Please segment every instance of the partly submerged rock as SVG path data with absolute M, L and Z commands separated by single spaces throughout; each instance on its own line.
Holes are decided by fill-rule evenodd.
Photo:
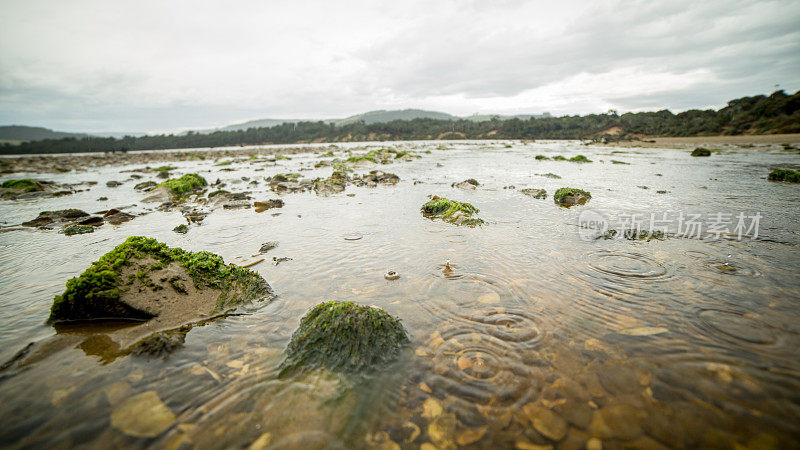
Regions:
M 572 162 L 584 163 L 588 163 L 592 162 L 592 161 L 583 155 L 578 155 L 570 158 L 569 157 L 569 161 Z
M 783 181 L 795 183 L 800 183 L 800 172 L 794 170 L 788 169 L 776 169 L 769 174 L 767 179 L 771 181 Z
M 103 213 L 103 219 L 107 222 L 113 225 L 118 225 L 125 222 L 132 220 L 135 216 L 131 214 L 121 211 L 118 209 L 113 208 Z
M 276 208 L 282 208 L 284 205 L 284 201 L 280 199 L 271 199 L 265 202 L 254 202 L 253 206 L 255 207 L 255 211 L 258 213 L 271 209 Z
M 346 184 L 348 180 L 348 176 L 342 171 L 334 171 L 330 177 L 326 179 L 315 180 L 313 188 L 316 193 L 321 196 L 326 196 L 337 193 L 344 192 Z
M 48 211 L 43 211 L 33 220 L 21 223 L 24 226 L 37 227 L 57 223 L 69 223 L 89 216 L 89 214 L 79 209 L 64 209 L 66 210 Z
M 180 178 L 170 179 L 159 184 L 152 190 L 152 194 L 144 199 L 145 202 L 165 202 L 191 193 L 203 187 L 207 186 L 206 180 L 202 177 L 193 173 L 182 175 Z
M 699 147 L 692 151 L 690 155 L 694 157 L 706 157 L 711 156 L 711 151 L 708 149 L 701 147 Z
M 281 366 L 282 373 L 288 373 L 297 370 L 323 368 L 337 372 L 358 373 L 374 371 L 397 359 L 402 349 L 409 344 L 408 336 L 399 319 L 393 317 L 381 309 L 348 302 L 329 301 L 316 306 L 302 318 L 286 349 L 286 357 Z
M 181 234 L 185 234 L 188 233 L 189 229 L 189 228 L 186 224 L 182 224 L 177 226 L 171 231 Z
M 476 180 L 472 178 L 460 182 L 451 184 L 453 188 L 454 187 L 465 190 L 474 190 L 479 186 L 479 182 Z
M 554 202 L 562 206 L 567 206 L 582 205 L 592 198 L 589 192 L 580 189 L 572 188 L 559 188 L 554 195 Z
M 209 252 L 190 252 L 177 248 L 171 248 L 153 239 L 134 235 L 103 256 L 79 276 L 68 281 L 64 293 L 54 298 L 48 322 L 83 321 L 107 319 L 145 320 L 157 318 L 168 328 L 190 321 L 224 312 L 246 302 L 271 297 L 272 291 L 266 281 L 257 274 L 244 268 L 226 265 L 221 257 Z
M 539 189 L 529 188 L 527 189 L 522 189 L 520 192 L 524 194 L 532 197 L 536 199 L 546 199 L 547 195 L 547 193 L 545 189 Z
M 40 191 L 44 190 L 44 186 L 40 182 L 30 179 L 11 179 L 3 182 L 0 186 L 4 189 L 9 189 L 18 190 L 24 192 L 31 192 Z
M 485 223 L 482 219 L 470 217 L 474 214 L 480 211 L 469 203 L 463 203 L 435 196 L 421 207 L 421 211 L 424 216 L 430 218 L 440 218 L 445 221 L 457 225 L 475 226 Z
M 67 236 L 73 236 L 73 235 L 90 233 L 94 232 L 94 227 L 90 225 L 72 225 L 65 228 L 62 232 Z
M 378 170 L 374 170 L 367 174 L 355 179 L 354 182 L 359 186 L 375 187 L 379 184 L 396 184 L 401 180 L 398 176 L 392 173 L 383 172 Z
M 146 182 L 139 183 L 134 186 L 134 190 L 147 192 L 153 189 L 157 186 L 157 183 L 153 181 L 144 181 Z

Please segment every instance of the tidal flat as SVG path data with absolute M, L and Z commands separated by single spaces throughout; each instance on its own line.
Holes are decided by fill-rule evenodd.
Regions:
M 92 448 L 549 448 L 791 448 L 800 443 L 800 227 L 800 184 L 767 179 L 772 170 L 800 168 L 797 144 L 721 142 L 705 157 L 691 157 L 692 148 L 625 147 L 568 141 L 418 141 L 304 145 L 0 158 L 1 183 L 12 182 L 0 190 L 0 441 L 3 448 L 87 447 Z M 215 286 L 209 305 L 163 319 L 104 312 L 98 320 L 48 323 L 55 297 L 65 293 L 66 283 L 132 236 L 143 236 L 190 253 L 210 252 L 268 282 L 270 295 L 222 310 L 213 303 L 229 286 Z M 316 306 L 328 301 L 349 302 L 385 311 L 386 322 L 405 331 L 390 359 L 366 371 L 341 371 L 327 365 L 286 372 L 287 350 L 304 317 Z M 194 295 L 191 277 L 167 261 L 150 260 L 147 270 L 119 272 L 131 280 L 121 298 L 136 289 L 153 293 L 141 310 L 170 310 L 168 302 Z M 155 351 L 138 351 L 135 344 L 152 333 L 164 332 Z M 336 348 L 360 351 L 349 342 Z

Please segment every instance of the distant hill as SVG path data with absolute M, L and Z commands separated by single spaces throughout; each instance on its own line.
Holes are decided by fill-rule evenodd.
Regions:
M 79 138 L 89 137 L 89 134 L 77 133 L 60 132 L 41 127 L 35 127 L 15 125 L 9 126 L 0 126 L 0 140 L 19 141 L 38 141 L 48 139 Z
M 352 116 L 335 121 L 336 125 L 342 126 L 354 123 L 362 122 L 366 124 L 383 123 L 390 122 L 396 120 L 432 119 L 445 120 L 458 120 L 458 117 L 442 112 L 421 110 L 417 109 L 406 109 L 404 110 L 378 110 Z

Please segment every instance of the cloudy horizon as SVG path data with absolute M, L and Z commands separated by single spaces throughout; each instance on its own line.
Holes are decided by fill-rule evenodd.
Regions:
M 0 125 L 30 125 L 75 132 L 154 132 L 215 127 L 262 118 L 295 119 L 341 118 L 372 110 L 418 108 L 464 116 L 474 114 L 580 114 L 604 112 L 721 107 L 732 98 L 770 93 L 781 88 L 792 94 L 800 88 L 800 3 L 791 1 L 643 2 L 613 1 L 593 2 L 455 1 L 435 2 L 307 2 L 302 5 L 251 1 L 207 2 L 133 2 L 122 4 L 94 1 L 0 1 Z

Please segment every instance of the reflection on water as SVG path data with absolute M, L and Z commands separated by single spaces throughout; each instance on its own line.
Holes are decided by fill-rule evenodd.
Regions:
M 566 142 L 518 143 L 386 143 L 421 154 L 421 159 L 379 167 L 402 178 L 396 186 L 349 187 L 341 194 L 321 198 L 310 192 L 280 195 L 286 206 L 259 215 L 252 209 L 216 209 L 182 236 L 171 229 L 186 221 L 179 212 L 156 212 L 132 186 L 153 176 L 107 189 L 105 180 L 126 180 L 132 167 L 101 167 L 79 173 L 32 176 L 61 182 L 100 181 L 88 191 L 66 197 L 0 203 L 0 219 L 6 226 L 32 219 L 41 211 L 74 207 L 90 212 L 123 206 L 138 217 L 119 226 L 104 225 L 91 234 L 67 237 L 54 230 L 8 229 L 0 234 L 0 358 L 6 362 L 24 349 L 26 364 L 2 373 L 0 389 L 3 446 L 182 447 L 324 448 L 398 447 L 547 448 L 657 448 L 662 447 L 789 448 L 800 440 L 800 352 L 799 208 L 798 187 L 763 180 L 770 167 L 798 165 L 798 155 L 775 150 L 731 149 L 702 162 L 678 150 L 640 149 L 612 156 L 631 165 L 610 164 L 610 150 Z M 164 360 L 123 354 L 103 327 L 50 327 L 44 324 L 54 295 L 62 293 L 65 281 L 130 235 L 146 235 L 188 250 L 210 250 L 241 266 L 265 257 L 254 269 L 270 282 L 279 298 L 192 329 L 181 348 Z M 284 347 L 306 311 L 323 300 L 350 300 L 380 307 L 401 318 L 413 343 L 408 355 L 385 372 L 359 379 L 318 372 L 287 379 L 276 378 Z M 683 211 L 694 214 L 761 212 L 760 239 L 581 240 L 577 225 L 581 208 L 591 208 L 607 216 Z M 276 198 L 263 178 L 279 173 L 300 173 L 304 179 L 330 175 L 330 167 L 314 167 L 321 157 L 311 151 L 288 160 L 236 159 L 223 170 L 211 160 L 175 162 L 176 174 L 196 171 L 210 180 L 220 179 L 231 192 L 249 192 L 254 202 Z M 418 211 L 431 194 L 474 203 L 487 225 L 470 230 L 423 218 Z M 520 194 L 522 188 L 556 189 L 567 185 L 592 192 L 588 205 L 567 209 Z M 534 160 L 535 154 L 585 155 L 596 162 L 588 164 Z M 480 188 L 468 192 L 450 186 L 471 177 L 480 181 Z M 260 255 L 262 244 L 273 241 L 279 245 Z M 561 180 L 536 175 L 556 173 Z

